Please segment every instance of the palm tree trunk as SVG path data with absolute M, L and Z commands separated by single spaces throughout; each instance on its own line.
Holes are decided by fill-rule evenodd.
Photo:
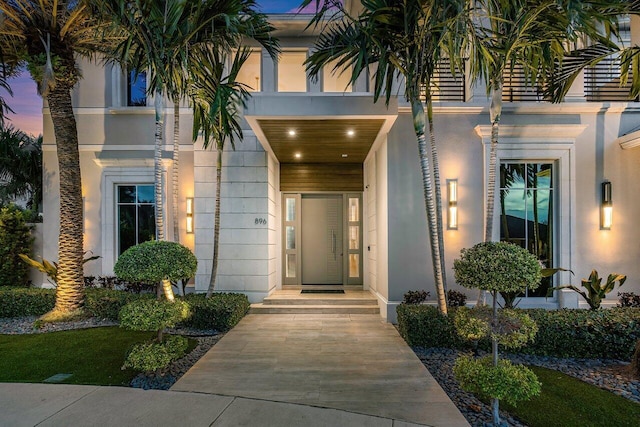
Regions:
M 414 97 L 411 101 L 414 128 L 417 139 L 422 177 L 427 219 L 431 249 L 432 260 L 439 311 L 443 314 L 447 315 L 447 310 L 442 271 L 442 266 L 440 255 L 439 240 L 433 190 L 431 173 L 425 133 L 425 114 L 423 106 L 418 97 Z
M 162 158 L 163 140 L 164 110 L 162 104 L 162 93 L 158 90 L 155 94 L 154 104 L 155 110 L 155 139 L 154 162 L 154 175 L 155 207 L 156 237 L 158 241 L 165 240 L 164 226 L 165 227 L 163 211 L 164 213 L 162 174 Z M 163 281 L 163 291 L 168 301 L 174 301 L 174 293 L 170 283 L 167 281 Z
M 179 198 L 179 145 L 180 123 L 180 107 L 179 100 L 174 100 L 174 118 L 173 141 L 173 154 L 172 177 L 172 201 L 173 223 L 173 241 L 180 243 L 179 220 L 178 212 Z
M 47 97 L 55 134 L 59 167 L 60 223 L 60 229 L 58 245 L 58 260 L 56 302 L 53 312 L 70 313 L 82 307 L 84 300 L 83 260 L 83 223 L 81 175 L 78 146 L 78 138 L 76 122 L 73 111 L 70 90 L 71 89 L 60 83 L 52 89 Z
M 431 156 L 433 165 L 433 171 L 436 208 L 436 214 L 438 233 L 438 243 L 439 247 L 443 286 L 446 295 L 447 288 L 445 255 L 444 232 L 442 216 L 442 207 L 441 184 L 439 166 L 434 128 L 433 113 L 433 107 L 430 89 L 427 84 L 426 93 L 426 97 L 427 113 L 430 141 Z
M 163 213 L 164 209 L 162 185 L 162 159 L 163 137 L 164 113 L 162 102 L 162 93 L 158 90 L 155 94 L 154 104 L 155 110 L 155 139 L 154 162 L 154 179 L 155 201 L 155 212 L 156 234 L 156 239 L 160 241 L 165 240 L 164 225 L 164 217 Z
M 217 163 L 216 168 L 216 199 L 214 219 L 214 236 L 213 251 L 212 268 L 209 285 L 206 296 L 209 297 L 213 294 L 216 280 L 218 263 L 219 253 L 220 216 L 221 190 L 222 155 L 223 151 L 223 147 L 218 147 Z
M 502 85 L 499 83 L 492 86 L 492 90 L 490 111 L 491 119 L 491 140 L 489 166 L 487 188 L 487 199 L 485 219 L 486 220 L 485 231 L 485 242 L 490 242 L 493 238 L 493 225 L 496 181 L 497 167 L 497 149 L 499 134 L 499 124 L 501 116 L 502 106 Z

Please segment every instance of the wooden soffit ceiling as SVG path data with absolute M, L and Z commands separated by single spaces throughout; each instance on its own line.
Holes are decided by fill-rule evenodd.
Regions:
M 286 119 L 259 119 L 258 123 L 269 144 L 280 163 L 363 163 L 384 122 L 384 119 L 328 119 L 308 120 Z

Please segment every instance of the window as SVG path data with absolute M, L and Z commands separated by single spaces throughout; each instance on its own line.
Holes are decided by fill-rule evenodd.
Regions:
M 146 72 L 129 71 L 127 75 L 127 106 L 147 106 L 146 81 Z
M 351 73 L 349 69 L 343 71 L 342 67 L 339 67 L 333 70 L 337 63 L 336 60 L 326 65 L 323 69 L 323 92 L 352 92 L 352 88 L 349 82 L 351 75 Z
M 285 51 L 281 53 L 278 65 L 277 75 L 278 81 L 278 92 L 307 92 L 307 80 L 304 63 L 307 57 L 307 51 Z
M 139 184 L 135 185 L 118 185 L 116 189 L 117 197 L 117 221 L 118 225 L 117 234 L 118 256 L 130 247 L 143 242 L 155 239 L 155 204 L 154 185 L 150 184 Z
M 236 79 L 237 81 L 246 85 L 249 92 L 261 92 L 261 64 L 262 54 L 260 50 L 255 50 L 250 53 L 248 58 L 241 68 Z
M 554 251 L 553 239 L 554 227 L 554 186 L 553 165 L 549 163 L 502 162 L 500 166 L 500 240 L 516 244 L 527 249 L 536 256 L 544 268 L 553 267 Z M 536 290 L 527 290 L 523 296 L 530 297 L 545 297 L 551 285 L 551 278 L 545 278 Z

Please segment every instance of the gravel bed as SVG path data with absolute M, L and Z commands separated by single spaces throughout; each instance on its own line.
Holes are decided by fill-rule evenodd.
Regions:
M 623 372 L 628 365 L 627 361 L 561 358 L 542 356 L 502 354 L 514 362 L 554 369 L 624 397 L 640 404 L 640 381 L 631 378 Z M 491 410 L 489 405 L 483 403 L 472 394 L 461 389 L 454 377 L 452 371 L 453 365 L 460 352 L 451 349 L 414 347 L 413 350 L 468 421 L 474 427 L 480 427 L 492 421 Z M 517 427 L 526 425 L 511 417 L 507 413 L 501 412 L 502 421 L 507 421 L 505 425 Z
M 39 328 L 35 328 L 34 324 L 38 318 L 37 316 L 27 316 L 29 317 L 9 318 L 0 318 L 0 334 L 27 334 L 42 333 L 66 330 L 89 328 L 94 327 L 113 326 L 118 324 L 115 320 L 91 318 L 78 321 L 69 322 L 49 323 L 43 325 Z

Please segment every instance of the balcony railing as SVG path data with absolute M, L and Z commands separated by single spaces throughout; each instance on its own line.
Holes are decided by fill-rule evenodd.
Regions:
M 454 73 L 452 73 L 450 62 L 448 59 L 439 61 L 430 86 L 433 102 L 466 102 L 466 85 L 465 76 L 463 72 L 456 69 Z M 422 99 L 425 99 L 425 94 L 423 89 L 422 95 Z
M 503 91 L 502 98 L 503 102 L 519 102 L 523 101 L 536 102 L 546 101 L 543 95 L 543 88 L 538 86 L 533 86 L 528 82 L 523 69 L 521 66 L 517 66 L 511 71 L 506 71 L 504 74 Z
M 584 91 L 586 100 L 591 102 L 614 101 L 639 101 L 630 97 L 631 75 L 625 85 L 621 87 L 620 72 L 620 61 L 616 58 L 609 58 L 600 62 L 593 67 L 589 67 L 585 70 L 584 81 Z

